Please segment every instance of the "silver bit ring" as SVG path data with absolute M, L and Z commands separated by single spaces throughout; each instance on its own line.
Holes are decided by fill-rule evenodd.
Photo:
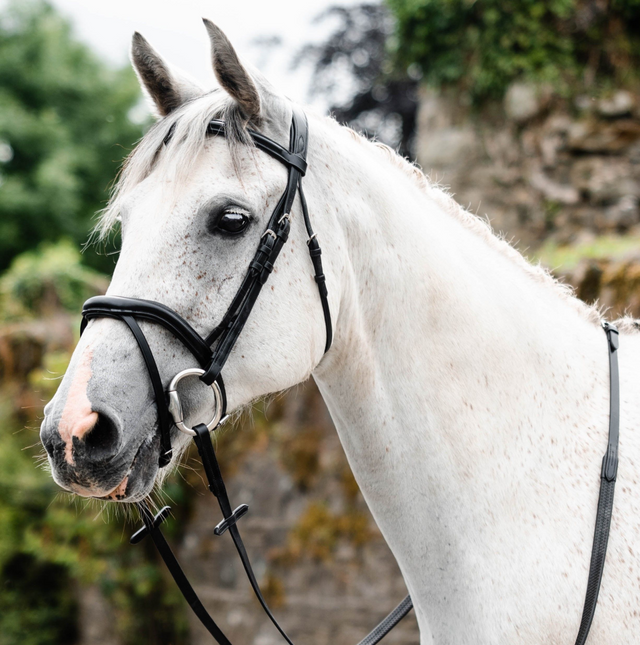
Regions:
M 206 372 L 199 368 L 188 368 L 176 374 L 170 383 L 168 390 L 169 402 L 168 409 L 177 428 L 182 432 L 190 436 L 196 436 L 196 432 L 184 424 L 184 415 L 182 406 L 177 388 L 178 383 L 184 378 L 191 376 L 201 376 Z M 215 429 L 220 423 L 222 419 L 222 394 L 220 388 L 215 381 L 210 386 L 214 394 L 215 406 L 213 416 L 206 426 L 209 431 Z

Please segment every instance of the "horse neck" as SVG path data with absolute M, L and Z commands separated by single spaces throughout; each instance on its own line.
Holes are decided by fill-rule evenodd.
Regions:
M 588 365 L 605 385 L 607 381 L 606 345 L 596 312 L 585 306 L 547 276 L 529 266 L 515 250 L 488 232 L 441 190 L 421 186 L 397 162 L 389 161 L 371 145 L 330 129 L 331 137 L 341 137 L 341 145 L 328 143 L 324 149 L 344 151 L 326 158 L 327 177 L 318 179 L 319 186 L 331 186 L 333 193 L 308 199 L 327 202 L 327 211 L 337 209 L 336 219 L 340 232 L 325 236 L 324 249 L 340 269 L 328 272 L 329 289 L 338 285 L 340 293 L 334 348 L 314 374 L 322 382 L 343 381 L 358 390 L 358 399 L 380 400 L 376 387 L 398 394 L 389 401 L 406 407 L 412 392 L 430 401 L 431 416 L 457 414 L 470 403 L 485 401 L 490 394 L 503 407 L 512 401 L 517 410 L 526 384 L 533 388 L 523 394 L 527 400 L 538 391 L 557 390 L 565 396 L 593 385 L 593 371 L 583 374 L 575 372 Z M 434 418 L 426 420 L 431 426 L 437 422 Z
M 319 177 L 319 185 L 332 186 L 326 212 L 341 204 L 336 217 L 338 230 L 323 244 L 334 268 L 339 261 L 339 270 L 328 271 L 329 288 L 341 290 L 334 346 L 314 374 L 333 417 L 355 475 L 372 512 L 403 569 L 410 588 L 412 577 L 424 574 L 412 554 L 438 533 L 431 518 L 451 516 L 451 500 L 456 499 L 455 515 L 466 527 L 489 502 L 494 482 L 536 471 L 540 478 L 558 479 L 572 464 L 566 461 L 566 450 L 581 455 L 574 468 L 591 468 L 601 457 L 608 412 L 608 371 L 605 338 L 589 310 L 545 277 L 527 268 L 509 247 L 456 215 L 452 200 L 436 190 L 422 188 L 408 174 L 365 142 L 350 142 L 345 133 L 340 143 L 328 143 L 326 164 L 328 177 Z M 417 494 L 423 511 L 407 515 L 406 506 L 413 505 Z M 538 495 L 541 505 L 553 504 L 553 498 Z M 591 460 L 584 459 L 585 445 L 592 446 Z

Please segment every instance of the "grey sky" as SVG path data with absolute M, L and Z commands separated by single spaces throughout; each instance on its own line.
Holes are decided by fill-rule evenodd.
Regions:
M 290 71 L 290 63 L 294 52 L 306 42 L 318 40 L 327 34 L 331 23 L 320 26 L 312 24 L 314 17 L 333 4 L 347 5 L 356 4 L 356 0 L 224 0 L 110 0 L 53 0 L 53 4 L 73 21 L 78 36 L 111 62 L 120 65 L 127 61 L 130 38 L 134 31 L 140 31 L 163 56 L 173 64 L 183 69 L 207 86 L 213 83 L 207 36 L 201 18 L 206 17 L 217 23 L 228 35 L 241 57 L 261 69 L 269 79 L 294 100 L 307 102 L 309 70 Z M 264 49 L 253 44 L 256 38 L 279 36 L 284 44 L 265 58 Z

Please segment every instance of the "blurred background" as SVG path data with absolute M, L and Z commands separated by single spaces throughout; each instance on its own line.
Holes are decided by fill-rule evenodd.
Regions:
M 43 404 L 53 395 L 77 339 L 80 306 L 87 296 L 104 292 L 117 257 L 118 237 L 99 247 L 85 246 L 97 211 L 105 204 L 119 165 L 152 121 L 126 57 L 131 31 L 140 30 L 164 56 L 206 84 L 212 83 L 207 40 L 199 18 L 204 15 L 221 24 L 243 56 L 295 100 L 308 102 L 417 161 L 435 182 L 448 186 L 462 204 L 484 218 L 534 261 L 540 261 L 574 287 L 582 299 L 640 317 L 640 2 L 634 0 L 388 0 L 383 4 L 350 2 L 337 6 L 330 0 L 228 3 L 113 0 L 108 3 L 24 0 L 0 3 L 0 645 L 200 645 L 211 641 L 192 617 L 150 544 L 130 547 L 127 539 L 134 525 L 115 509 L 72 499 L 58 490 L 44 467 L 38 433 Z M 397 567 L 366 509 L 317 390 L 310 382 L 254 410 L 223 435 L 219 451 L 234 502 L 252 506 L 242 528 L 266 595 L 293 639 L 306 645 L 354 644 L 406 593 Z M 252 598 L 229 541 L 212 536 L 217 516 L 205 491 L 197 459 L 190 455 L 184 467 L 169 480 L 165 493 L 177 520 L 166 523 L 169 536 L 202 598 L 235 643 L 257 645 L 280 642 Z M 419 642 L 412 614 L 386 641 L 398 645 Z

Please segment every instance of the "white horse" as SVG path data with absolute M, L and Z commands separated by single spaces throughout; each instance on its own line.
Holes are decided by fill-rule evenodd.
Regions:
M 313 376 L 328 406 L 360 488 L 398 562 L 416 608 L 422 644 L 525 645 L 573 644 L 582 613 L 597 505 L 601 460 L 607 444 L 609 393 L 607 346 L 599 314 L 524 258 L 388 147 L 369 142 L 328 118 L 310 114 L 309 168 L 304 187 L 322 246 L 335 336 L 331 350 L 324 356 L 325 328 L 297 199 L 290 238 L 224 370 L 230 411 Z M 133 36 L 133 65 L 161 117 L 130 157 L 112 202 L 102 219 L 102 231 L 121 218 L 123 243 L 109 294 L 153 299 L 171 306 L 204 335 L 219 322 L 245 273 L 267 220 L 284 188 L 286 168 L 245 142 L 243 127 L 247 124 L 287 146 L 291 104 L 258 74 L 246 71 L 223 33 L 207 21 L 219 89 L 207 92 L 166 64 L 140 35 Z M 80 341 L 57 394 L 47 407 L 41 433 L 57 483 L 81 495 L 130 501 L 146 497 L 158 476 L 156 409 L 147 371 L 132 335 L 120 321 L 93 319 Z M 620 465 L 607 560 L 589 645 L 640 643 L 640 337 L 629 320 L 622 320 L 620 349 L 621 407 Z M 142 323 L 165 383 L 195 362 L 181 344 L 158 325 Z M 205 419 L 210 402 L 201 383 L 190 389 L 190 418 Z M 226 118 L 235 137 L 206 137 L 206 125 L 212 117 Z M 175 449 L 189 440 L 177 432 L 171 437 Z

